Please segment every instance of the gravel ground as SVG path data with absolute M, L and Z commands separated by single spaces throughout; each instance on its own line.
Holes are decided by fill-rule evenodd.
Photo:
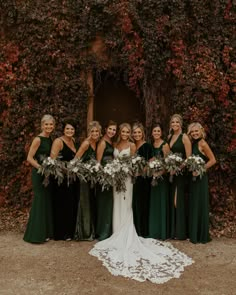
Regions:
M 34 245 L 26 243 L 22 239 L 22 233 L 4 231 L 0 233 L 0 295 L 36 295 L 40 294 L 47 295 L 55 295 L 106 294 L 111 295 L 116 294 L 129 295 L 144 294 L 146 295 L 151 294 L 176 295 L 180 294 L 203 295 L 231 295 L 236 294 L 236 239 L 216 238 L 211 242 L 205 245 L 194 245 L 187 241 L 172 241 L 173 245 L 194 259 L 195 263 L 187 267 L 179 279 L 173 279 L 161 285 L 154 284 L 147 281 L 142 283 L 126 278 L 112 276 L 104 266 L 94 257 L 87 254 L 95 242 L 75 242 L 53 241 L 40 245 Z

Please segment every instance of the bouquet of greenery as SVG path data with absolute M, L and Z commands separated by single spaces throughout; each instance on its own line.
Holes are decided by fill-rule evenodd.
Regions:
M 80 181 L 89 182 L 92 188 L 93 187 L 94 187 L 97 182 L 101 182 L 99 180 L 102 176 L 102 168 L 100 164 L 94 159 L 92 159 L 86 162 L 82 162 L 82 160 L 80 159 L 74 159 L 67 163 L 67 171 L 68 185 L 71 181 L 75 181 L 78 178 Z
M 130 158 L 130 171 L 132 176 L 135 177 L 140 175 L 144 175 L 144 171 L 147 163 L 146 164 L 146 160 L 142 157 L 136 154 Z
M 162 178 L 162 174 L 165 169 L 164 160 L 162 157 L 155 157 L 155 158 L 147 163 L 147 170 L 146 172 L 148 177 L 152 177 L 152 182 L 150 183 L 154 186 L 158 184 L 158 179 L 161 178 Z
M 125 160 L 121 158 L 117 158 L 107 163 L 103 168 L 103 177 L 100 178 L 101 182 L 100 183 L 102 186 L 104 190 L 104 188 L 108 188 L 111 186 L 115 187 L 116 191 L 119 192 L 125 192 L 126 190 L 125 182 L 127 178 L 130 173 L 129 168 L 127 164 L 127 159 Z
M 50 176 L 55 177 L 53 178 L 57 179 L 58 185 L 59 185 L 63 182 L 66 170 L 66 166 L 65 162 L 61 161 L 57 158 L 58 159 L 53 159 L 50 157 L 44 158 L 41 165 L 38 169 L 38 173 L 45 176 L 44 177 L 43 183 L 46 187 L 49 184 Z
M 172 153 L 168 154 L 164 161 L 165 161 L 165 167 L 166 171 L 170 173 L 169 181 L 172 182 L 173 182 L 173 175 L 178 175 L 182 173 L 183 165 L 184 161 L 181 155 L 182 154 L 175 153 Z
M 199 155 L 191 155 L 184 162 L 186 167 L 190 172 L 194 172 L 198 175 L 197 176 L 193 175 L 193 181 L 196 181 L 196 177 L 199 176 L 201 178 L 206 171 L 205 162 Z
M 84 167 L 84 163 L 79 159 L 78 158 L 74 158 L 74 159 L 68 162 L 67 163 L 66 168 L 67 166 L 67 177 L 68 185 L 72 182 L 76 181 L 77 178 L 82 181 L 87 181 L 86 178 L 87 169 Z
M 101 183 L 101 179 L 103 178 L 103 168 L 101 164 L 94 159 L 92 159 L 84 163 L 84 167 L 86 170 L 85 175 L 86 181 L 90 183 L 91 187 L 93 187 L 97 184 L 95 183 Z

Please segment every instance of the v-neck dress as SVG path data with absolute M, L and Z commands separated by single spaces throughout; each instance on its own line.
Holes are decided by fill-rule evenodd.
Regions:
M 170 185 L 170 237 L 178 239 L 183 240 L 187 238 L 187 211 L 186 213 L 187 207 L 186 190 L 187 178 L 187 174 L 183 172 L 183 173 L 173 177 L 173 181 Z M 181 133 L 170 149 L 174 153 L 181 154 L 184 159 L 186 158 L 185 148 L 183 142 L 183 135 Z M 169 140 L 169 146 L 171 141 L 172 136 Z M 176 205 L 175 202 L 175 194 L 176 196 Z
M 79 187 L 78 182 L 72 182 L 68 187 L 67 179 L 65 178 L 62 184 L 58 185 L 56 180 L 54 180 L 53 197 L 54 226 L 54 240 L 61 240 L 72 239 L 74 235 L 76 219 L 77 214 L 78 200 L 79 195 L 78 191 Z M 72 160 L 75 156 L 75 152 L 69 148 L 62 139 L 63 147 L 59 154 L 60 160 L 63 161 L 68 161 Z

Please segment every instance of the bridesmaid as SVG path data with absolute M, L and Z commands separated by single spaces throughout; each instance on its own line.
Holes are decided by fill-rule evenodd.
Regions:
M 75 235 L 75 240 L 85 240 L 90 241 L 94 240 L 95 236 L 95 219 L 96 221 L 95 212 L 95 189 L 90 187 L 89 183 L 81 182 L 80 185 L 80 200 L 79 204 L 76 224 Z M 75 156 L 75 157 L 81 159 L 84 163 L 92 159 L 96 159 L 96 155 L 97 143 L 101 136 L 101 126 L 98 121 L 93 121 L 89 123 L 88 130 L 88 136 L 82 143 L 80 147 Z
M 196 176 L 196 180 L 191 179 L 190 184 L 189 209 L 189 238 L 192 243 L 206 243 L 210 241 L 209 230 L 209 201 L 208 182 L 208 178 L 206 173 L 200 178 L 195 171 L 192 176 Z M 201 124 L 196 122 L 189 125 L 188 130 L 188 134 L 192 142 L 192 153 L 195 155 L 199 155 L 205 162 L 205 168 L 208 169 L 213 166 L 216 162 L 215 157 L 211 149 L 205 140 L 205 133 L 203 128 Z
M 103 240 L 109 237 L 112 233 L 112 222 L 113 200 L 113 189 L 106 190 L 102 191 L 102 188 L 98 185 L 96 193 L 97 207 L 96 236 L 99 240 Z M 117 123 L 113 121 L 109 121 L 105 129 L 105 134 L 98 144 L 96 158 L 97 156 L 97 161 L 104 165 L 109 161 L 113 159 L 113 155 L 114 149 L 112 140 L 116 134 L 117 128 Z
M 74 234 L 78 203 L 78 183 L 76 182 L 72 183 L 68 186 L 66 177 L 61 185 L 57 184 L 56 179 L 54 182 L 53 194 L 54 228 L 54 240 L 64 240 L 68 241 L 72 239 Z M 61 161 L 68 161 L 72 160 L 75 156 L 77 148 L 74 138 L 75 132 L 75 122 L 70 119 L 66 119 L 63 123 L 63 135 L 55 139 L 53 143 L 50 156 L 54 159 L 59 157 Z
M 187 177 L 186 173 L 181 175 L 174 175 L 170 188 L 170 237 L 178 239 L 183 240 L 187 238 L 187 226 L 186 205 L 185 190 L 187 183 Z M 182 126 L 183 122 L 182 118 L 179 114 L 175 114 L 171 117 L 170 124 L 170 129 L 171 133 L 168 140 L 169 145 L 172 152 L 181 154 L 183 158 L 188 158 L 191 154 L 191 143 L 187 135 L 182 132 Z
M 167 175 L 164 174 L 163 170 L 160 174 L 163 178 L 159 178 L 156 186 L 151 186 L 150 202 L 149 219 L 149 237 L 162 240 L 165 240 L 169 238 L 169 187 Z M 154 140 L 153 145 L 153 157 L 164 157 L 169 154 L 170 150 L 168 143 L 162 139 L 162 126 L 158 123 L 153 126 L 152 131 L 152 136 Z
M 44 177 L 36 172 L 42 162 L 42 157 L 49 157 L 51 148 L 52 141 L 50 136 L 55 126 L 55 122 L 54 118 L 50 115 L 44 115 L 41 120 L 41 126 L 42 132 L 36 137 L 34 139 L 30 147 L 29 152 L 27 157 L 27 161 L 33 166 L 32 173 L 32 181 L 34 196 L 27 226 L 26 231 L 23 238 L 25 242 L 36 243 L 42 243 L 48 240 L 53 237 L 52 202 L 51 187 L 49 184 L 46 188 L 43 184 Z
M 145 178 L 142 176 L 138 176 L 135 183 L 133 187 L 133 204 L 132 202 L 133 210 L 134 222 L 136 230 L 138 235 L 144 237 L 148 237 L 149 233 L 148 229 L 149 227 L 149 216 L 150 198 L 151 178 Z M 132 130 L 132 136 L 135 142 L 136 148 L 136 153 L 147 161 L 152 157 L 152 148 L 150 144 L 145 141 L 145 134 L 143 125 L 140 123 L 134 123 Z

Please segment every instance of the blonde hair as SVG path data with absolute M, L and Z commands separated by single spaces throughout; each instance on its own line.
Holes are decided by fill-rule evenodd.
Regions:
M 119 125 L 119 129 L 118 134 L 117 143 L 120 142 L 120 136 L 122 129 L 126 127 L 128 130 L 129 128 L 130 133 L 129 140 L 132 141 L 133 141 L 131 135 L 131 130 L 132 132 L 131 127 L 132 126 L 128 123 L 123 123 Z
M 101 138 L 101 132 L 102 128 L 99 122 L 97 121 L 92 121 L 88 124 L 87 131 L 88 136 L 90 135 L 91 131 L 93 128 L 97 128 L 99 130 L 99 134 Z
M 204 139 L 206 138 L 206 134 L 204 129 L 202 125 L 198 122 L 194 122 L 190 124 L 189 123 L 187 134 L 190 138 L 191 139 L 192 139 L 191 132 L 192 128 L 196 126 L 197 127 L 200 129 L 203 140 Z
M 132 132 L 133 134 L 134 130 L 138 128 L 141 129 L 142 133 L 142 140 L 145 140 L 145 131 L 144 127 L 142 123 L 136 122 L 138 123 L 134 123 L 132 128 Z
M 46 114 L 42 117 L 41 122 L 41 127 L 42 127 L 45 121 L 52 120 L 54 125 L 55 125 L 55 120 L 53 116 L 49 114 Z
M 172 114 L 170 121 L 170 126 L 172 121 L 174 118 L 177 118 L 181 126 L 182 129 L 183 123 L 183 119 L 181 115 L 179 114 L 174 114 L 173 116 Z
M 179 114 L 175 114 L 171 116 L 169 124 L 169 133 L 168 138 L 170 138 L 172 134 L 173 130 L 172 132 L 171 123 L 174 118 L 175 118 L 179 121 L 181 129 L 182 129 L 183 123 L 183 119 L 181 115 Z

